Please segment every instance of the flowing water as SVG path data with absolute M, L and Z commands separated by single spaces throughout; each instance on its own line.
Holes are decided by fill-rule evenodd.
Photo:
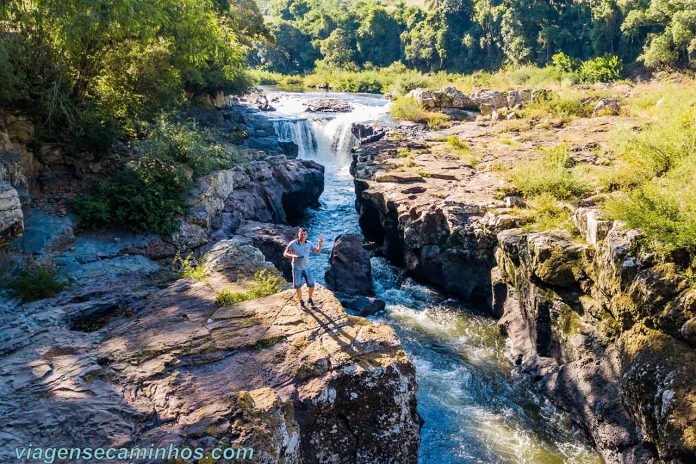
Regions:
M 504 357 L 505 340 L 499 335 L 494 320 L 483 316 L 481 312 L 445 298 L 432 289 L 418 284 L 381 258 L 372 258 L 373 278 L 377 296 L 387 302 L 387 310 L 371 319 L 392 325 L 415 365 L 418 384 L 418 411 L 423 419 L 419 460 L 420 464 L 481 463 L 597 463 L 602 461 L 586 442 L 582 433 L 573 427 L 569 418 L 530 389 L 527 378 L 511 372 L 511 364 Z M 300 145 L 299 158 L 315 159 L 326 167 L 324 191 L 320 209 L 309 211 L 301 224 L 309 229 L 310 240 L 316 240 L 321 233 L 326 239 L 322 256 L 313 260 L 313 272 L 318 281 L 322 282 L 333 240 L 340 233 L 360 233 L 354 204 L 355 196 L 352 178 L 348 171 L 353 140 L 350 130 L 352 122 L 386 119 L 387 101 L 373 96 L 318 93 L 292 93 L 268 91 L 276 111 L 271 113 L 278 136 Z M 320 96 L 330 96 L 348 100 L 353 106 L 353 111 L 329 117 L 304 112 L 303 101 Z

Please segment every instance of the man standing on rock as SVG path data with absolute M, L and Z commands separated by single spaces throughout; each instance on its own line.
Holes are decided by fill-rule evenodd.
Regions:
M 317 254 L 321 252 L 323 241 L 323 235 L 320 235 L 316 248 L 312 242 L 307 241 L 308 234 L 305 229 L 299 227 L 298 232 L 297 239 L 291 241 L 286 248 L 283 256 L 292 260 L 293 287 L 295 287 L 298 304 L 301 308 L 305 307 L 302 297 L 302 279 L 304 278 L 308 288 L 308 302 L 311 306 L 315 305 L 312 299 L 315 284 L 309 268 L 309 255 L 312 251 Z

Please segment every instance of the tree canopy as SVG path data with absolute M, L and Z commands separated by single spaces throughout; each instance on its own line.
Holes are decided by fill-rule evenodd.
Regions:
M 441 70 L 467 72 L 483 69 L 492 70 L 506 64 L 547 64 L 559 51 L 580 61 L 609 54 L 626 63 L 636 62 L 651 67 L 692 67 L 696 58 L 696 3 L 690 0 L 427 0 L 420 7 L 406 5 L 403 1 L 356 0 L 266 0 L 261 2 L 270 28 L 277 40 L 274 44 L 257 43 L 250 57 L 251 64 L 266 70 L 293 73 L 312 71 L 318 58 L 330 65 L 352 68 L 383 67 L 397 61 L 422 71 Z

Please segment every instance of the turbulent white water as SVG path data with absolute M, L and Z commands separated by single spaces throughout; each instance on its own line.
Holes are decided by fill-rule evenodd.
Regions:
M 526 379 L 510 374 L 511 367 L 503 355 L 504 345 L 493 320 L 477 314 L 476 310 L 446 299 L 432 289 L 405 278 L 400 270 L 390 265 L 382 258 L 372 258 L 373 280 L 377 295 L 387 303 L 386 311 L 373 319 L 393 326 L 416 367 L 418 386 L 418 410 L 423 420 L 419 460 L 421 464 L 488 463 L 593 463 L 601 461 L 588 445 L 580 432 L 573 428 L 567 415 L 561 413 L 529 388 Z M 352 123 L 386 118 L 387 102 L 378 97 L 337 94 L 327 95 L 348 100 L 355 110 L 329 118 L 305 113 L 303 102 L 326 94 L 269 92 L 277 111 L 271 115 L 279 137 L 299 144 L 299 158 L 315 159 L 326 166 L 325 186 L 320 209 L 309 211 L 302 224 L 310 230 L 310 240 L 322 233 L 327 239 L 322 257 L 313 261 L 312 266 L 316 279 L 322 282 L 333 240 L 340 233 L 360 233 L 354 202 L 355 196 L 352 178 L 348 171 L 351 145 L 355 142 L 350 130 Z

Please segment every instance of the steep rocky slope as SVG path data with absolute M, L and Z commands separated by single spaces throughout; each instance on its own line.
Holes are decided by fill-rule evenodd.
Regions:
M 356 128 L 356 133 L 384 133 L 366 140 L 355 152 L 351 169 L 355 178 L 356 202 L 364 235 L 379 245 L 382 252 L 416 277 L 464 299 L 487 306 L 508 338 L 508 354 L 515 367 L 529 374 L 535 386 L 583 426 L 608 463 L 691 462 L 696 456 L 696 354 L 693 334 L 696 311 L 695 287 L 678 271 L 684 266 L 683 257 L 660 259 L 638 246 L 638 231 L 624 230 L 621 224 L 603 220 L 594 207 L 579 208 L 573 217 L 581 239 L 564 232 L 531 232 L 523 226 L 530 220 L 516 209 L 519 199 L 498 194 L 505 180 L 495 165 L 513 167 L 519 160 L 537 156 L 536 147 L 567 141 L 575 158 L 594 160 L 592 149 L 607 139 L 609 128 L 618 123 L 634 125 L 630 118 L 608 116 L 577 120 L 549 131 L 530 128 L 515 133 L 513 142 L 500 135 L 496 122 L 461 123 L 435 134 L 417 126 Z M 442 136 L 455 135 L 469 142 L 482 157 L 475 164 L 443 142 Z

